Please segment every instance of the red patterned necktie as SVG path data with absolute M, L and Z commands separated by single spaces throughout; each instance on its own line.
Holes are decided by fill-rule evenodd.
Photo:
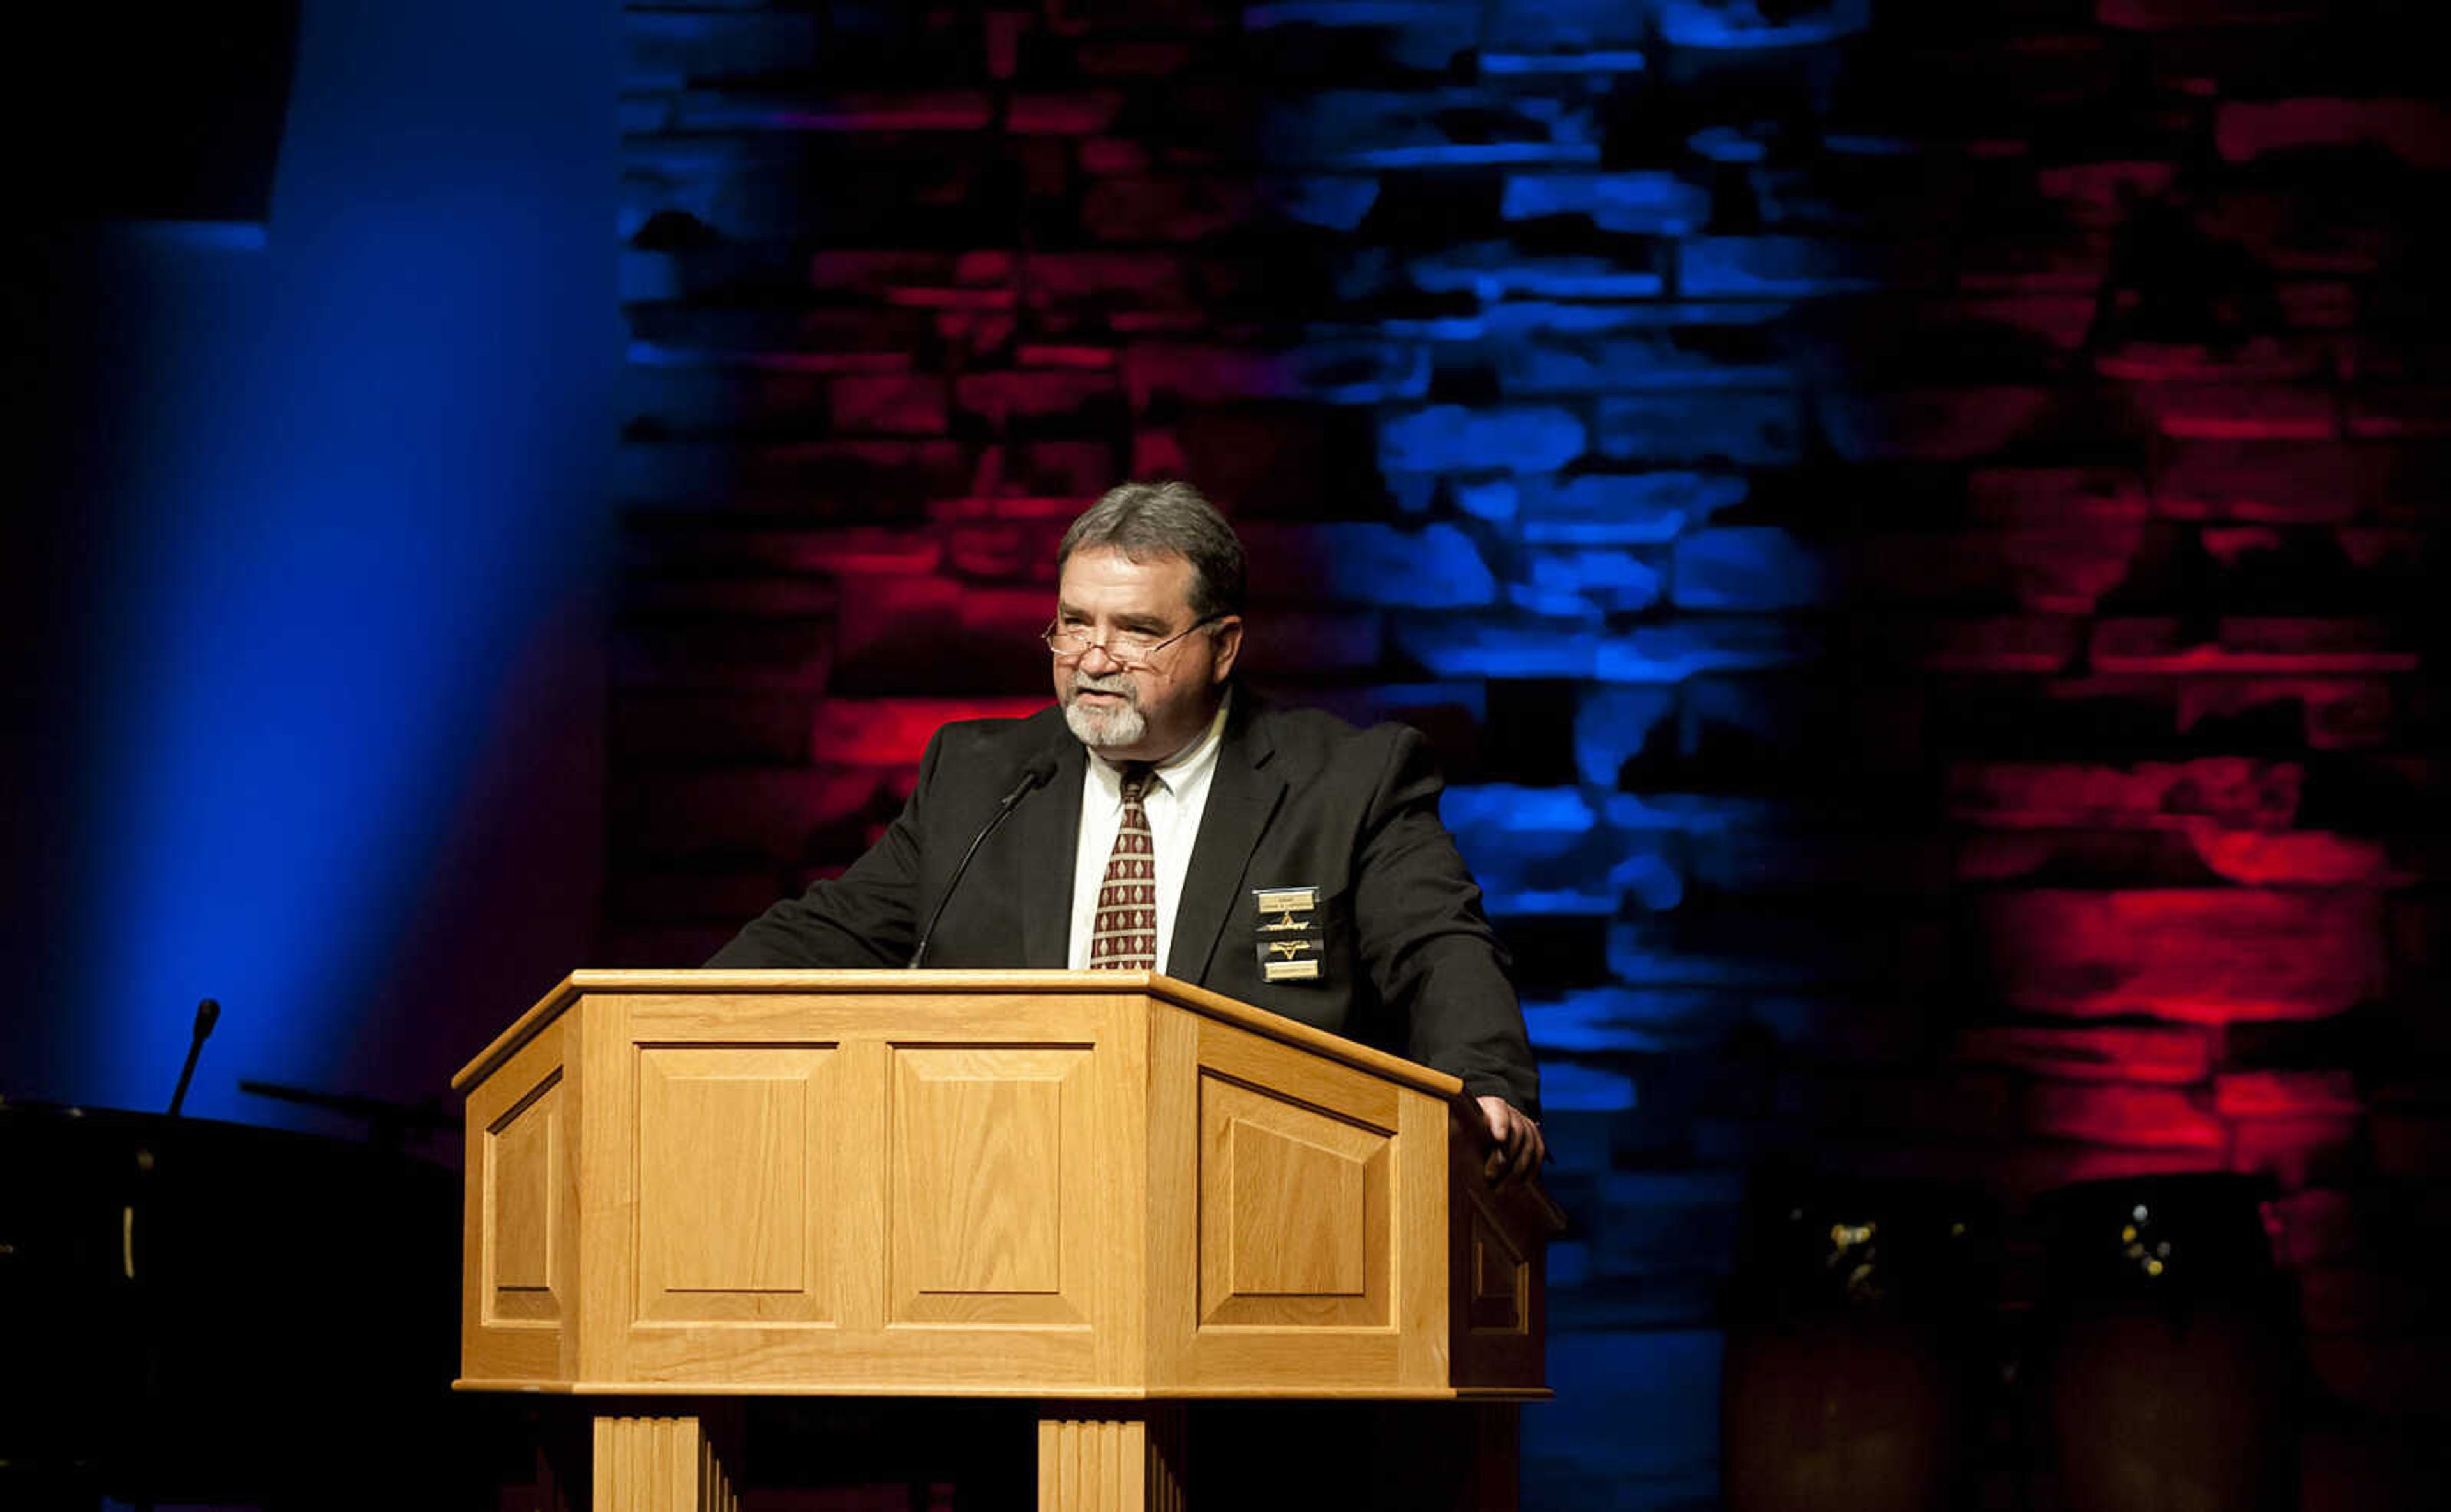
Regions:
M 1156 962 L 1156 886 L 1152 838 L 1142 798 L 1153 776 L 1148 765 L 1135 764 L 1124 770 L 1122 785 L 1123 807 L 1117 835 L 1100 887 L 1089 949 L 1088 967 L 1093 970 L 1154 971 Z

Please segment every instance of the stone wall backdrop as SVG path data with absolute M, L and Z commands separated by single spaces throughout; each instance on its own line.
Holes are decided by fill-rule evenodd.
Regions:
M 2069 1180 L 2156 1172 L 2257 1172 L 2301 1326 L 2294 1466 L 2306 1509 L 2438 1507 L 2451 1403 L 2451 1312 L 2437 1274 L 2451 1229 L 2451 1034 L 2444 1020 L 2441 498 L 2451 471 L 2451 125 L 2409 6 L 2286 0 L 1289 0 L 1242 9 L 1180 0 L 954 7 L 873 3 L 628 9 L 621 288 L 630 337 L 620 472 L 627 552 L 613 719 L 607 962 L 690 965 L 773 897 L 845 863 L 892 815 L 939 720 L 1040 705 L 1054 535 L 1084 501 L 1126 477 L 1193 479 L 1241 522 L 1258 563 L 1254 675 L 1291 696 L 1429 731 L 1454 780 L 1445 810 L 1518 956 L 1573 1234 L 1554 1251 L 1556 1403 L 1527 1411 L 1527 1505 L 1683 1509 L 1719 1505 L 1721 1309 L 1753 1177 L 1767 1166 L 1971 1184 L 2001 1204 L 1997 1315 L 2029 1317 L 2041 1283 L 2026 1198 Z M 1970 1414 L 1975 1505 L 2021 1508 L 2036 1456 L 2011 1326 Z

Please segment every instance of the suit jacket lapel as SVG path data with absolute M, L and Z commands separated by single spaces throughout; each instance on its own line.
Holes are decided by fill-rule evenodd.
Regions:
M 1217 940 L 1239 894 L 1254 847 L 1283 795 L 1284 783 L 1265 769 L 1273 751 L 1257 718 L 1259 702 L 1245 690 L 1236 690 L 1177 912 L 1167 964 L 1168 974 L 1196 984 L 1206 977 Z
M 1049 752 L 1056 757 L 1056 773 L 1047 785 L 1052 790 L 1026 798 L 1013 821 L 1021 843 L 1014 850 L 1021 862 L 1010 882 L 1021 892 L 1022 967 L 1031 969 L 1065 969 L 1069 962 L 1072 890 L 1081 816 L 1086 749 L 1060 725 L 1056 726 L 1059 738 Z

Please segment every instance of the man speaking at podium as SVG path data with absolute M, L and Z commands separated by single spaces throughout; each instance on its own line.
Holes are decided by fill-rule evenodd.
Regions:
M 1072 522 L 1060 543 L 1056 614 L 1047 630 L 1057 704 L 1033 717 L 951 722 L 931 738 L 912 797 L 879 842 L 840 875 L 769 908 L 707 963 L 712 968 L 1051 968 L 1152 970 L 1340 1034 L 1381 1044 L 1460 1077 L 1498 1136 L 1488 1173 L 1512 1183 L 1538 1168 L 1537 1074 L 1504 954 L 1480 907 L 1480 893 L 1436 811 L 1441 785 L 1418 733 L 1395 724 L 1359 731 L 1323 713 L 1278 708 L 1232 679 L 1244 631 L 1245 555 L 1230 524 L 1187 483 L 1118 486 Z

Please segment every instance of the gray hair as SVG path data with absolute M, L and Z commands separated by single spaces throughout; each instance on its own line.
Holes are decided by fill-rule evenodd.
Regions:
M 1245 561 L 1243 547 L 1229 523 L 1193 485 L 1179 481 L 1126 483 L 1108 491 L 1070 524 L 1058 545 L 1058 572 L 1077 550 L 1113 549 L 1134 562 L 1169 555 L 1185 558 L 1193 569 L 1189 606 L 1201 621 L 1242 613 L 1245 591 Z

